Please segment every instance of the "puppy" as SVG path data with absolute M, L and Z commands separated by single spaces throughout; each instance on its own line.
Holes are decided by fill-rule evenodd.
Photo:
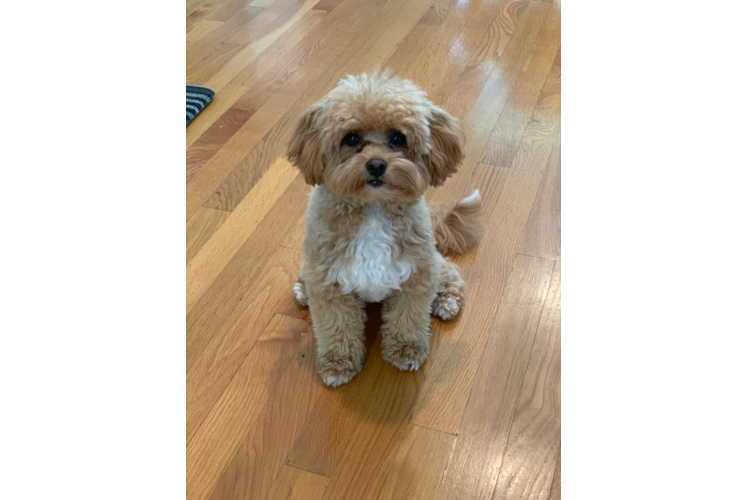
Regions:
M 463 158 L 461 143 L 462 136 L 457 120 L 428 100 L 426 94 L 413 83 L 378 70 L 372 73 L 343 79 L 330 93 L 310 107 L 300 119 L 288 147 L 287 159 L 302 172 L 307 183 L 313 186 L 306 214 L 306 233 L 303 262 L 294 287 L 295 299 L 310 309 L 317 348 L 317 363 L 320 375 L 329 387 L 347 383 L 361 371 L 365 355 L 364 336 L 365 302 L 383 302 L 382 358 L 401 370 L 417 370 L 429 356 L 430 313 L 446 320 L 455 318 L 465 301 L 465 286 L 458 267 L 438 251 L 464 251 L 478 241 L 480 230 L 477 220 L 480 204 L 479 193 L 429 213 L 423 195 L 430 186 L 440 186 L 457 168 Z

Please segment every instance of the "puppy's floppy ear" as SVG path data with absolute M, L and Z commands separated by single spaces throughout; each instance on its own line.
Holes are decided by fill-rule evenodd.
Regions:
M 321 146 L 318 127 L 319 115 L 323 106 L 319 103 L 314 103 L 301 117 L 289 142 L 286 155 L 289 161 L 302 172 L 308 185 L 322 184 L 325 163 L 325 159 L 321 152 Z
M 441 186 L 449 176 L 455 173 L 464 156 L 461 144 L 463 137 L 458 121 L 440 107 L 433 105 L 431 109 L 432 113 L 429 123 L 431 134 L 431 151 L 427 158 L 427 162 L 430 172 L 432 186 Z

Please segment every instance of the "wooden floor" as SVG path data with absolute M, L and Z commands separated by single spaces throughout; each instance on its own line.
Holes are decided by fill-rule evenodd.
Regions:
M 217 97 L 187 129 L 187 423 L 187 490 L 189 499 L 481 499 L 560 499 L 560 3 L 520 0 L 187 0 L 187 83 L 210 86 Z M 460 198 L 478 187 L 483 195 L 485 236 L 477 248 L 455 258 L 468 284 L 468 300 L 462 315 L 451 323 L 434 320 L 431 356 L 418 372 L 401 372 L 381 360 L 377 320 L 368 323 L 369 354 L 362 373 L 344 387 L 327 389 L 315 371 L 315 350 L 308 311 L 294 305 L 291 278 L 300 265 L 308 187 L 282 156 L 289 132 L 303 111 L 347 74 L 368 70 L 378 63 L 420 84 L 434 101 L 464 122 L 466 158 L 457 176 L 427 195 L 430 202 Z M 370 306 L 369 316 L 377 316 L 379 306 Z

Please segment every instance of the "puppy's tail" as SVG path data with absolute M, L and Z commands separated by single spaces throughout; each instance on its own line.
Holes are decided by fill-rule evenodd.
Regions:
M 462 253 L 477 243 L 481 236 L 482 232 L 478 219 L 481 207 L 480 191 L 476 190 L 469 196 L 459 201 L 429 209 L 438 250 L 443 253 L 448 250 L 452 250 L 458 253 Z

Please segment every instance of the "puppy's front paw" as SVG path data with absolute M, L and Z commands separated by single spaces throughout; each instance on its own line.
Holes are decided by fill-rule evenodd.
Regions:
M 349 356 L 340 356 L 333 353 L 318 355 L 318 361 L 319 373 L 326 385 L 333 387 L 337 387 L 351 381 L 362 370 L 362 362 L 358 362 L 354 360 Z
M 437 295 L 432 304 L 432 314 L 444 320 L 450 320 L 455 318 L 460 313 L 460 306 L 458 298 L 445 295 Z
M 411 371 L 418 370 L 423 363 L 428 358 L 430 348 L 427 336 L 419 336 L 405 341 L 396 341 L 383 346 L 382 355 L 384 360 L 401 370 L 406 371 Z

